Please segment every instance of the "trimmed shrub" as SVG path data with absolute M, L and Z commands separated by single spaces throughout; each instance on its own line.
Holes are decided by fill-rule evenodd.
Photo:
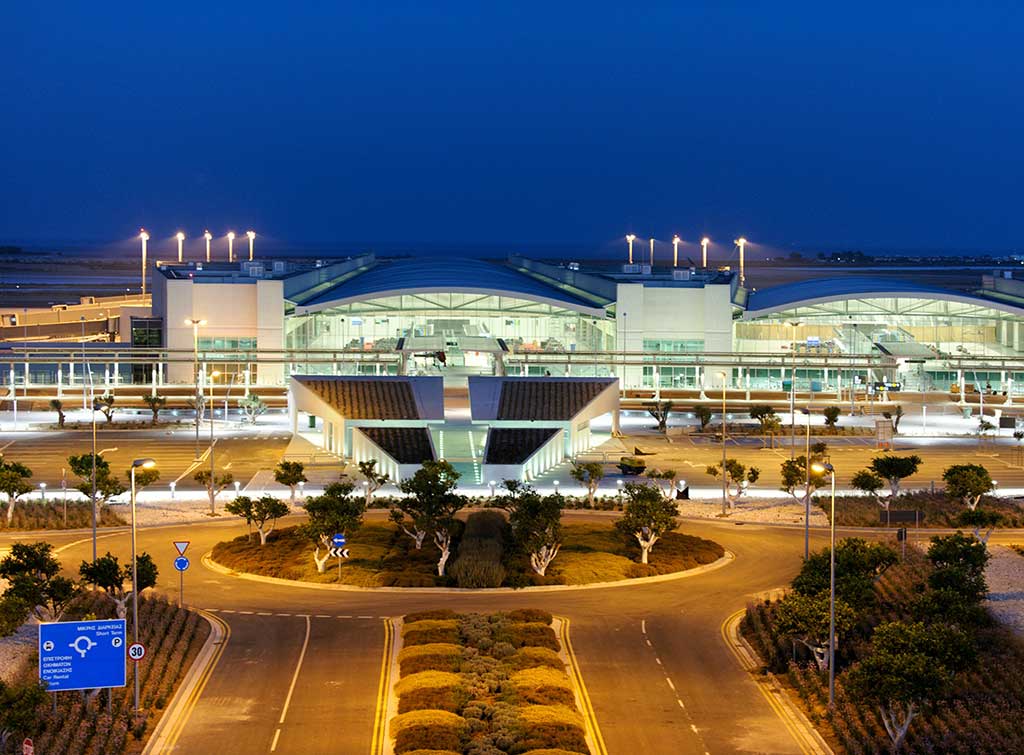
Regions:
M 410 613 L 404 616 L 404 620 L 406 624 L 414 623 L 427 620 L 449 620 L 458 618 L 458 614 L 450 609 L 433 609 Z
M 442 710 L 457 713 L 464 707 L 469 698 L 469 694 L 463 687 L 443 687 L 439 688 L 426 688 L 416 689 L 401 695 L 399 699 L 398 712 L 403 713 L 420 710 Z
M 579 755 L 579 751 L 573 751 L 561 749 L 549 748 L 530 750 L 522 755 Z
M 434 671 L 425 671 L 404 676 L 394 686 L 395 693 L 400 697 L 416 690 L 430 688 L 441 688 L 459 686 L 462 681 L 457 673 Z
M 421 750 L 439 750 L 460 751 L 462 747 L 462 740 L 467 728 L 466 720 L 451 712 L 440 710 L 418 710 L 397 715 L 391 721 L 391 730 L 395 737 L 395 752 L 400 754 Z
M 541 623 L 548 625 L 552 624 L 552 614 L 544 610 L 532 608 L 525 608 L 509 611 L 504 614 L 507 619 L 512 622 Z
M 563 671 L 566 666 L 555 650 L 544 647 L 522 647 L 504 661 L 511 669 L 524 669 L 544 666 Z
M 406 647 L 401 650 L 399 654 L 400 674 L 404 676 L 430 670 L 453 672 L 458 670 L 462 656 L 462 650 L 458 645 L 443 643 L 431 643 L 431 644 Z
M 517 687 L 540 687 L 549 686 L 571 688 L 570 681 L 564 673 L 549 667 L 535 667 L 518 671 L 512 674 L 510 678 L 511 683 Z
M 559 644 L 552 627 L 538 622 L 530 623 L 514 623 L 497 629 L 494 634 L 494 641 L 509 642 L 514 648 L 522 648 L 527 646 L 548 648 L 555 651 L 559 650 Z
M 518 741 L 512 752 L 519 753 L 545 748 L 561 749 L 576 753 L 589 753 L 582 725 L 582 719 L 578 713 L 566 706 L 560 705 L 528 705 L 518 709 L 524 729 L 523 737 Z
M 406 646 L 421 645 L 435 643 L 457 643 L 459 636 L 456 619 L 439 620 L 426 619 L 410 623 L 405 623 L 402 630 L 403 641 Z
M 506 576 L 506 570 L 502 563 L 504 552 L 505 533 L 508 525 L 503 514 L 493 509 L 472 513 L 467 520 L 463 537 L 458 549 L 458 555 L 449 572 L 460 588 L 491 588 L 501 586 Z
M 499 560 L 495 560 L 489 555 L 483 556 L 479 555 L 479 549 L 472 553 L 462 553 L 460 548 L 460 555 L 451 568 L 450 573 L 455 580 L 458 587 L 467 589 L 500 587 L 506 578 L 506 570 Z M 498 556 L 500 560 L 500 550 Z
M 460 753 L 456 751 L 448 750 L 421 749 L 419 750 L 410 751 L 404 754 L 407 755 L 460 755 Z

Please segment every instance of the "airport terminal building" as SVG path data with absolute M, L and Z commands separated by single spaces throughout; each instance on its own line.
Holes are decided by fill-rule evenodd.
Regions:
M 160 263 L 152 270 L 151 308 L 143 300 L 96 317 L 63 311 L 64 324 L 44 325 L 47 340 L 21 338 L 21 327 L 0 328 L 0 385 L 75 385 L 102 364 L 103 389 L 126 384 L 181 386 L 210 383 L 213 372 L 239 385 L 285 387 L 293 375 L 443 376 L 447 385 L 465 385 L 470 376 L 617 377 L 622 391 L 710 390 L 721 385 L 748 390 L 789 390 L 793 374 L 801 391 L 865 391 L 880 382 L 911 390 L 943 390 L 989 386 L 1012 396 L 1024 388 L 1024 283 L 1007 275 L 987 276 L 981 289 L 957 291 L 879 275 L 810 280 L 758 290 L 743 288 L 734 269 L 542 262 L 514 254 L 503 260 L 438 257 L 385 258 L 368 254 L 308 263 L 280 260 Z

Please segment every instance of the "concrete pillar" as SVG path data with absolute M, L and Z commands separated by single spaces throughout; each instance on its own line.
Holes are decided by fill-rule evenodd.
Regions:
M 58 362 L 56 376 L 57 374 L 57 383 L 56 388 L 57 398 L 59 399 L 63 397 L 63 364 L 59 363 Z
M 701 367 L 697 367 L 697 382 L 700 388 L 699 398 L 702 400 L 708 400 L 705 391 L 705 383 L 706 371 Z
M 251 374 L 252 364 L 248 362 L 243 377 L 243 382 L 244 396 L 247 398 L 250 394 Z
M 960 396 L 958 403 L 962 406 L 966 403 L 965 398 L 965 381 L 964 374 L 962 369 L 957 371 L 957 380 L 959 388 L 959 392 Z
M 24 365 L 24 384 L 27 394 L 27 390 L 30 384 L 30 373 L 29 364 L 27 361 Z
M 617 408 L 612 411 L 612 432 L 613 436 L 617 436 L 621 435 L 620 424 L 620 410 L 621 409 Z
M 151 373 L 151 396 L 157 396 L 157 387 L 158 371 L 155 366 Z

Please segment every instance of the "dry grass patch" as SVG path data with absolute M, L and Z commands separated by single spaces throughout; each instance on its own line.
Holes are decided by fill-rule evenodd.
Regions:
M 440 710 L 416 710 L 400 714 L 391 720 L 391 731 L 395 738 L 395 752 L 401 754 L 423 750 L 439 749 L 458 752 L 461 748 L 462 737 L 467 727 L 466 720 L 452 712 Z
M 436 671 L 424 671 L 405 676 L 400 681 L 394 685 L 395 693 L 401 696 L 420 689 L 429 688 L 433 689 L 457 686 L 461 685 L 461 677 L 456 673 Z
M 426 619 L 404 624 L 402 632 L 403 640 L 406 645 L 419 645 L 437 643 L 457 643 L 459 636 L 456 619 Z
M 523 647 L 504 660 L 506 664 L 515 669 L 525 669 L 539 667 L 547 667 L 564 672 L 565 665 L 558 653 L 548 648 L 536 647 Z
M 571 689 L 571 684 L 564 672 L 545 666 L 527 668 L 512 674 L 510 678 L 513 685 L 517 687 L 541 687 L 550 686 Z

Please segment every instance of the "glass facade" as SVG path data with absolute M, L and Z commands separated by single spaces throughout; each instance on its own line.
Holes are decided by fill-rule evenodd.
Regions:
M 615 343 L 614 320 L 598 318 L 549 304 L 503 296 L 465 293 L 429 293 L 400 295 L 360 301 L 305 315 L 287 315 L 285 321 L 285 348 L 301 351 L 317 350 L 394 352 L 400 339 L 440 339 L 450 365 L 487 370 L 490 357 L 474 351 L 468 344 L 482 344 L 478 339 L 502 339 L 512 353 L 539 352 L 551 353 L 612 350 Z

